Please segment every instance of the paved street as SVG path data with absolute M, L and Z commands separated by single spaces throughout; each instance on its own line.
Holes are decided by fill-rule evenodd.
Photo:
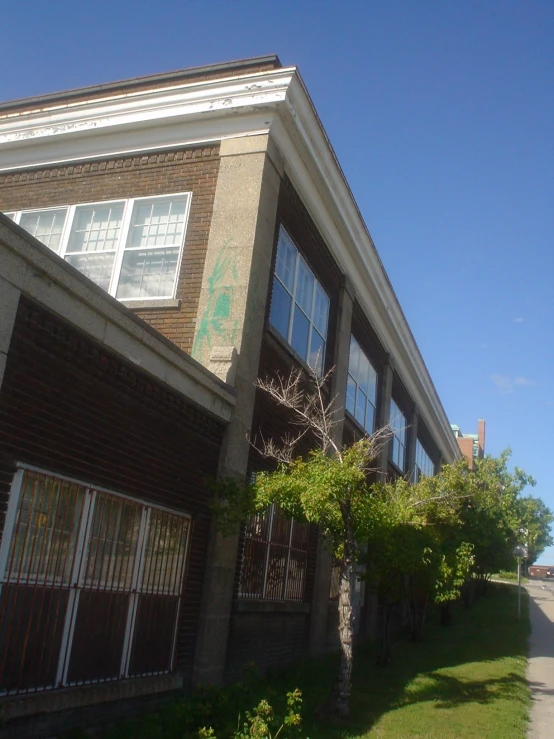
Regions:
M 529 739 L 551 739 L 554 735 L 554 582 L 548 582 L 532 581 L 526 586 L 530 596 L 530 614 L 532 629 L 530 644 L 529 666 L 527 676 L 531 689 L 533 703 L 531 714 L 531 722 L 529 732 Z

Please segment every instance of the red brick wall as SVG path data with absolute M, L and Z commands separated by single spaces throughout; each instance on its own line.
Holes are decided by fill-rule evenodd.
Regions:
M 137 311 L 140 316 L 182 349 L 191 353 L 195 324 L 219 165 L 219 146 L 208 146 L 144 155 L 136 155 L 115 159 L 95 161 L 4 174 L 0 174 L 0 211 L 18 210 L 188 191 L 193 193 L 176 296 L 182 301 L 180 307 Z
M 216 474 L 223 426 L 135 367 L 109 352 L 58 318 L 22 297 L 20 304 L 0 395 L 0 510 L 5 511 L 8 492 L 16 461 L 38 466 L 61 476 L 65 475 L 192 514 L 194 523 L 187 580 L 177 647 L 177 666 L 188 677 L 191 673 L 204 572 L 210 520 L 205 479 Z

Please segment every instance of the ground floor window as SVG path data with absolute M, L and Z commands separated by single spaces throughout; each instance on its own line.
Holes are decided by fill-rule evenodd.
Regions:
M 303 601 L 305 594 L 308 553 L 310 534 L 310 525 L 284 518 L 276 505 L 272 505 L 266 513 L 253 516 L 245 523 L 244 543 L 242 558 L 239 589 L 239 597 L 244 598 L 290 601 Z
M 19 469 L 13 483 L 0 552 L 0 694 L 20 693 L 169 672 L 171 668 L 190 529 L 189 517 L 83 484 L 30 469 Z

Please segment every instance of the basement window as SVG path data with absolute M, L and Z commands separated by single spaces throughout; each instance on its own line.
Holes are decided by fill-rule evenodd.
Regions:
M 10 695 L 171 672 L 190 530 L 189 517 L 110 492 L 31 469 L 20 469 L 14 478 L 0 552 L 0 695 Z
M 18 212 L 13 216 L 15 221 L 98 285 L 115 297 L 128 301 L 151 299 L 174 299 L 183 248 L 191 198 L 190 192 L 155 197 L 101 202 Z
M 248 599 L 287 601 L 303 601 L 305 594 L 310 528 L 309 524 L 284 518 L 276 505 L 272 504 L 266 513 L 255 515 L 249 518 L 245 525 L 239 588 L 238 597 Z

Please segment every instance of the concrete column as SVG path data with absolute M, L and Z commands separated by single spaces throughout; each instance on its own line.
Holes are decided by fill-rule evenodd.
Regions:
M 392 392 L 394 369 L 393 359 L 389 354 L 383 365 L 382 377 L 380 395 L 380 409 L 378 427 L 382 428 L 388 425 L 390 420 L 390 407 Z M 385 480 L 387 473 L 389 454 L 389 441 L 382 448 L 379 466 L 381 480 Z
M 419 415 L 415 406 L 414 406 L 409 414 L 407 419 L 408 423 L 407 436 L 406 463 L 406 473 L 410 482 L 415 482 L 416 452 L 416 446 L 418 430 Z
M 345 411 L 347 379 L 354 293 L 353 286 L 346 276 L 340 290 L 333 362 L 334 370 L 331 382 L 331 397 L 336 398 L 334 415 L 336 424 L 333 429 L 334 440 L 338 445 L 342 444 Z M 310 636 L 310 650 L 313 655 L 321 654 L 325 649 L 329 600 L 329 591 L 333 556 L 321 533 L 318 540 L 317 557 L 311 611 Z
M 249 451 L 249 438 L 255 397 L 255 388 L 262 342 L 266 301 L 268 292 L 279 188 L 283 169 L 279 154 L 268 134 L 222 141 L 220 150 L 221 158 L 200 299 L 193 357 L 235 387 L 237 398 L 236 409 L 226 434 L 220 457 L 220 474 L 241 477 L 246 474 Z M 222 537 L 213 530 L 210 540 L 193 678 L 196 683 L 220 684 L 224 673 L 238 543 L 238 536 Z
M 1 388 L 10 344 L 16 317 L 20 295 L 20 291 L 1 277 L 0 278 L 0 390 Z

